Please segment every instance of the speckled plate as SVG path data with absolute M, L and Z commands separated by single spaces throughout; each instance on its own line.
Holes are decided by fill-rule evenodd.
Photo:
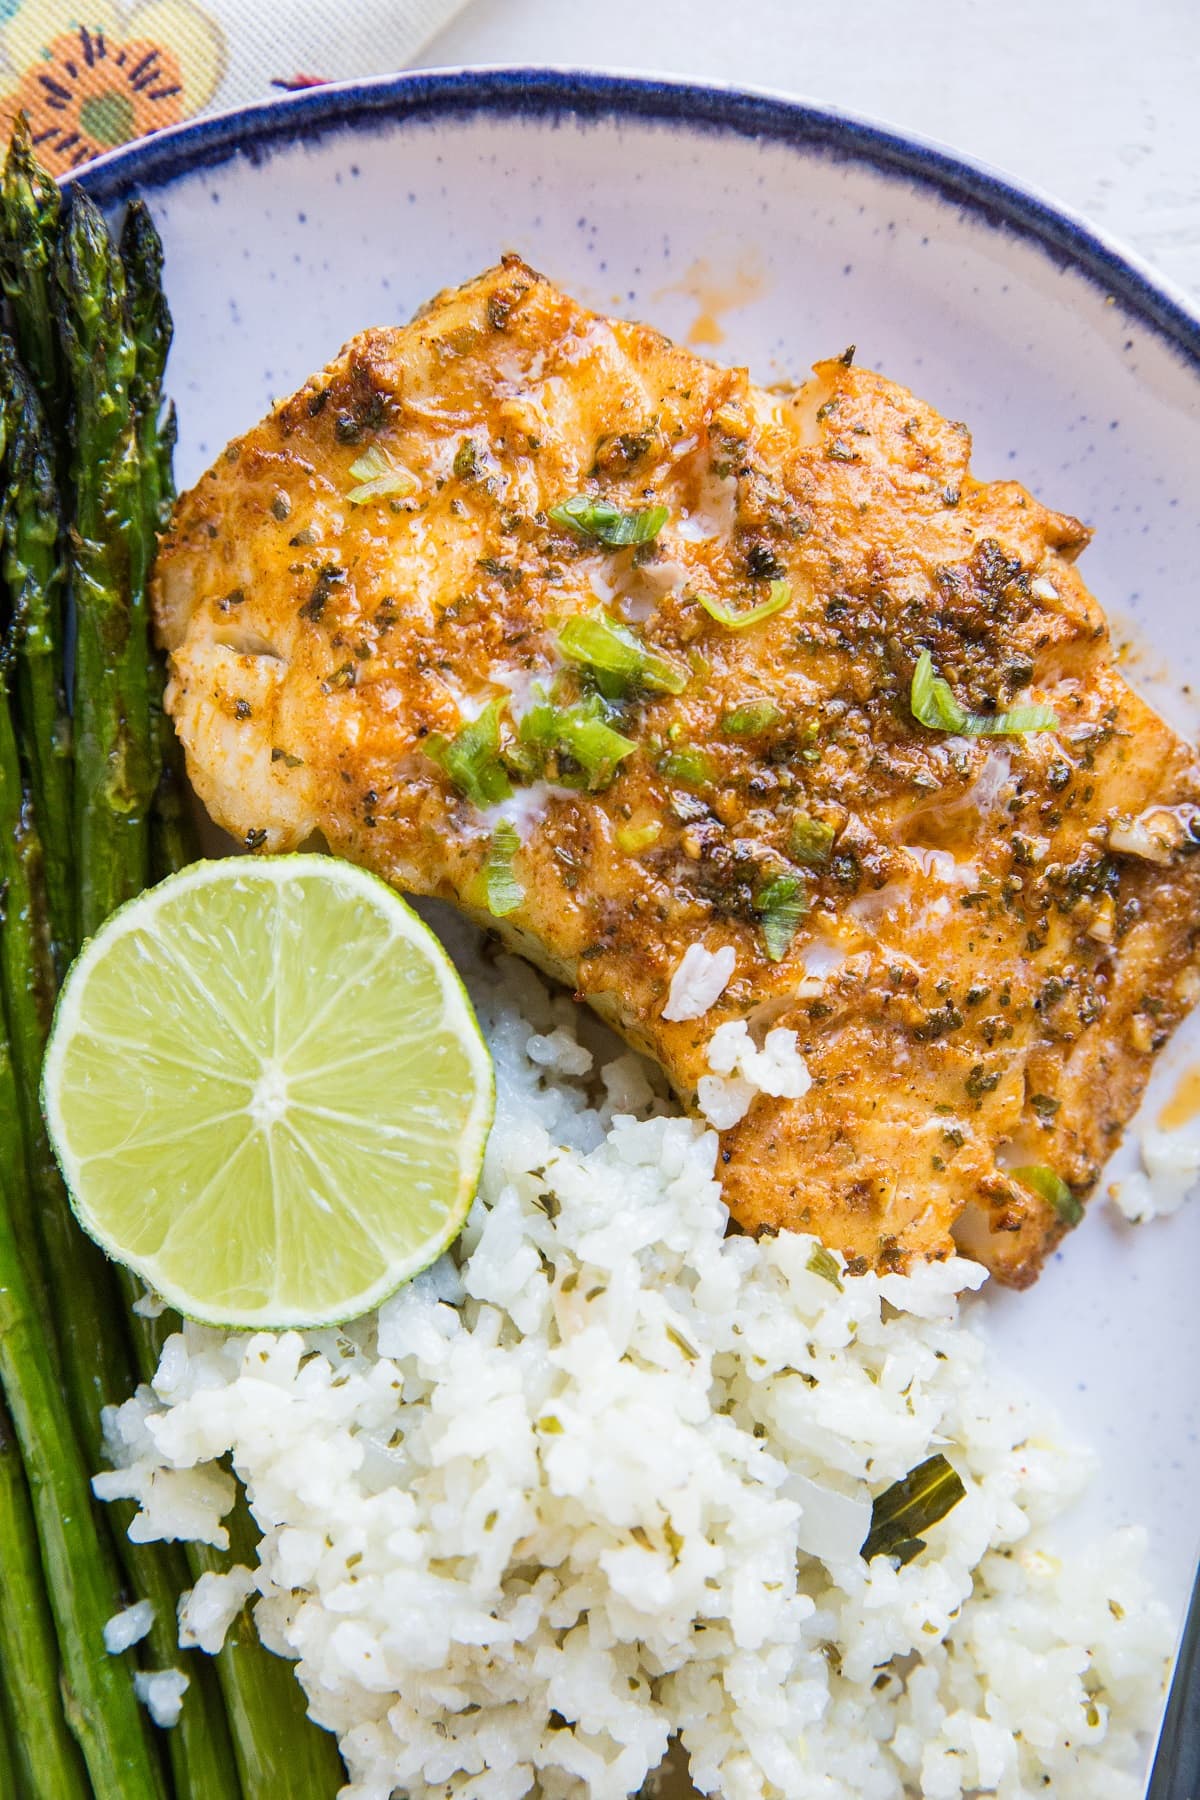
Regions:
M 574 72 L 477 70 L 427 73 L 317 91 L 171 132 L 91 166 L 84 182 L 107 205 L 144 193 L 163 231 L 177 336 L 169 377 L 181 411 L 180 480 L 190 482 L 218 449 L 365 325 L 405 320 L 422 301 L 515 248 L 587 304 L 643 318 L 768 382 L 803 375 L 812 361 L 856 342 L 859 356 L 973 429 L 977 474 L 1018 476 L 1053 506 L 1083 516 L 1097 532 L 1082 568 L 1129 649 L 1130 671 L 1178 726 L 1196 733 L 1200 640 L 1195 621 L 1200 519 L 1192 487 L 1200 461 L 1200 323 L 1159 282 L 1079 222 L 997 177 L 927 145 L 781 98 Z M 1134 1231 L 1101 1199 L 1031 1293 L 987 1295 L 978 1308 L 1007 1356 L 1059 1402 L 1067 1427 L 1098 1447 L 1103 1469 L 1089 1508 L 1109 1521 L 1145 1521 L 1164 1588 L 1182 1612 L 1197 1546 L 1200 1206 Z M 1143 1116 L 1153 1116 L 1200 1048 L 1196 1019 L 1163 1057 Z

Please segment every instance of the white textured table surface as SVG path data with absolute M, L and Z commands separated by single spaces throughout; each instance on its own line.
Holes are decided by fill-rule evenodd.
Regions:
M 606 0 L 602 8 L 575 0 L 476 0 L 425 50 L 423 65 L 493 62 L 556 63 L 659 72 L 784 90 L 936 139 L 1046 192 L 1126 243 L 1200 304 L 1200 0 L 1011 0 L 1003 7 L 977 0 L 835 0 L 820 6 L 801 0 Z

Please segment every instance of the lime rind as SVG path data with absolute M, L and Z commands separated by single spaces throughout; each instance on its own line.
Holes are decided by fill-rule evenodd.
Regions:
M 85 1231 L 186 1317 L 222 1327 L 279 1329 L 334 1324 L 372 1309 L 440 1255 L 461 1231 L 475 1193 L 495 1105 L 492 1063 L 462 981 L 433 932 L 386 882 L 331 856 L 299 855 L 194 864 L 123 906 L 84 947 L 60 995 L 44 1063 L 42 1105 L 76 1216 Z M 297 1059 L 284 1112 L 264 1122 L 261 1073 L 266 1048 Z M 338 926 L 329 960 L 308 958 L 298 985 L 284 939 L 317 923 Z M 315 914 L 306 912 L 306 882 L 324 897 Z M 246 909 L 250 891 L 262 895 L 263 914 Z

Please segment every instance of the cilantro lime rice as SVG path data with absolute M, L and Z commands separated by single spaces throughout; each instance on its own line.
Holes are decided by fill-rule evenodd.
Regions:
M 979 1795 L 1135 1800 L 1171 1647 L 1168 1615 L 1147 1589 L 1137 1530 L 1055 1556 L 1040 1535 L 1085 1483 L 1089 1465 L 1039 1406 L 1014 1389 L 958 1312 L 958 1296 L 984 1279 L 972 1262 L 922 1266 L 910 1276 L 849 1276 L 805 1236 L 727 1236 L 711 1131 L 671 1114 L 638 1060 L 519 962 L 505 956 L 470 979 L 496 1063 L 499 1103 L 481 1190 L 461 1242 L 382 1308 L 342 1330 L 230 1335 L 191 1324 L 167 1342 L 155 1382 L 106 1419 L 114 1467 L 96 1491 L 139 1501 L 136 1534 L 222 1542 L 234 1485 L 219 1460 L 230 1455 L 264 1534 L 259 1568 L 203 1578 L 180 1607 L 181 1640 L 213 1652 L 248 1595 L 265 1642 L 294 1660 L 314 1718 L 338 1736 L 349 1774 L 344 1800 L 635 1796 L 674 1743 L 698 1790 L 730 1800 L 953 1800 Z M 861 1556 L 875 1497 L 934 1453 L 944 1455 L 967 1489 L 908 1562 Z

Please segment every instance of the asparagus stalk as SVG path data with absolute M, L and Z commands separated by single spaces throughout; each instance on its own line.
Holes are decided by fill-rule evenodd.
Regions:
M 127 318 L 124 271 L 102 217 L 86 197 L 76 195 L 58 259 L 62 330 L 73 399 L 75 528 L 72 534 L 77 610 L 76 687 L 76 813 L 82 931 L 92 933 L 121 901 L 142 890 L 148 873 L 148 808 L 154 781 L 149 694 L 150 649 L 146 621 L 146 583 L 157 523 L 157 450 L 154 484 L 147 496 L 142 488 L 139 434 L 141 409 L 156 409 L 169 334 L 160 308 L 140 292 Z M 179 1655 L 175 1623 L 177 1599 L 189 1578 L 186 1558 L 177 1545 L 134 1546 L 128 1541 L 129 1510 L 118 1510 L 120 1549 L 137 1592 L 154 1605 L 154 1625 L 147 1643 L 156 1666 L 183 1662 L 191 1683 L 181 1719 L 168 1738 L 178 1800 L 236 1800 L 239 1791 L 218 1682 L 206 1658 Z M 108 1368 L 105 1401 L 124 1399 L 134 1385 L 131 1364 L 124 1358 L 122 1369 Z M 80 1427 L 99 1467 L 99 1409 L 92 1405 Z M 108 1270 L 92 1291 L 106 1294 L 102 1311 L 120 1317 L 116 1286 Z M 136 243 L 138 273 L 154 271 L 152 249 L 143 230 Z M 103 1317 L 86 1324 L 94 1351 L 104 1337 Z M 153 1375 L 154 1360 L 142 1360 L 142 1375 Z
M 332 1800 L 346 1778 L 335 1740 L 307 1717 L 306 1701 L 290 1662 L 266 1650 L 259 1639 L 248 1602 L 229 1629 L 216 1661 L 231 1724 L 244 1800 L 278 1800 L 281 1747 L 286 1746 L 287 1800 Z M 232 1565 L 256 1566 L 258 1535 L 240 1486 L 235 1507 L 225 1520 L 231 1541 L 226 1553 L 202 1544 L 189 1544 L 189 1556 L 196 1579 L 204 1571 L 226 1572 Z
M 162 414 L 158 434 L 159 477 L 160 497 L 158 526 L 160 531 L 165 529 L 169 522 L 177 491 L 174 474 L 173 461 L 178 435 L 178 418 L 174 401 L 168 401 Z
M 33 153 L 28 121 L 24 113 L 17 114 L 0 185 L 0 280 L 10 303 L 16 339 L 23 363 L 32 375 L 51 423 L 56 428 L 62 421 L 62 372 L 52 296 L 55 248 L 58 237 L 61 201 L 58 186 Z
M 37 1073 L 53 991 L 47 948 L 38 929 L 33 879 L 40 860 L 40 848 L 22 785 L 17 744 L 6 696 L 0 707 L 0 893 L 3 897 L 0 933 L 0 994 L 18 990 L 23 996 L 12 1049 L 21 1067 L 31 1072 L 36 1096 Z M 23 1178 L 15 1185 L 10 1208 L 11 1224 L 33 1286 L 41 1303 L 48 1306 L 48 1293 L 41 1264 L 40 1239 L 33 1181 L 34 1161 L 26 1134 L 30 1118 L 27 1104 L 18 1114 L 16 1092 L 7 1148 Z
M 10 340 L 0 335 L 0 401 L 6 418 L 7 454 L 4 567 L 18 644 L 16 681 L 23 727 L 22 739 L 42 846 L 54 965 L 60 980 L 75 942 L 71 826 L 71 733 L 62 674 L 62 569 L 59 555 L 60 509 L 53 469 L 53 454 L 37 392 L 18 362 Z
M 14 1078 L 13 1127 L 23 1131 L 27 1177 L 14 1197 L 13 1216 L 24 1224 L 21 1245 L 27 1269 L 47 1268 L 61 1326 L 62 1386 L 88 1466 L 97 1471 L 103 1462 L 101 1408 L 127 1398 L 136 1382 L 116 1286 L 104 1257 L 76 1226 L 45 1135 L 37 1098 L 47 1016 L 28 962 L 37 939 L 38 891 L 12 847 L 14 802 L 19 795 L 15 737 L 7 698 L 0 700 L 0 863 L 8 878 L 8 915 L 0 940 L 5 1008 L 10 1024 Z M 232 1753 L 218 1685 L 205 1657 L 191 1654 L 182 1660 L 192 1683 L 181 1720 L 168 1739 L 178 1800 L 236 1800 Z M 175 1627 L 177 1600 L 190 1577 L 185 1557 L 176 1545 L 132 1545 L 127 1534 L 133 1508 L 122 1506 L 117 1548 L 137 1597 L 152 1601 L 155 1619 L 147 1648 L 156 1667 L 180 1663 Z M 22 805 L 19 816 L 28 821 L 29 809 Z
M 220 1684 L 208 1658 L 198 1651 L 181 1652 L 178 1645 L 177 1609 L 179 1597 L 189 1584 L 188 1561 L 178 1545 L 142 1546 L 158 1553 L 152 1562 L 155 1612 L 154 1623 L 146 1643 L 151 1665 L 156 1668 L 180 1667 L 189 1676 L 189 1687 L 179 1722 L 168 1733 L 167 1742 L 176 1800 L 242 1800 Z
M 148 650 L 145 592 L 132 584 L 147 564 L 137 500 L 138 456 L 129 385 L 135 379 L 136 347 L 125 322 L 125 275 L 101 214 L 85 194 L 75 194 L 56 262 L 60 329 L 72 393 L 74 518 L 72 568 L 77 617 L 75 680 L 76 779 L 75 786 L 76 848 L 80 887 L 79 928 L 87 936 L 120 904 L 144 888 L 148 875 L 148 812 L 154 780 L 149 741 Z
M 136 200 L 128 207 L 120 240 L 136 365 L 130 387 L 138 450 L 140 529 L 136 540 L 139 552 L 152 551 L 174 496 L 172 457 L 176 429 L 174 407 L 163 410 L 162 380 L 174 328 L 161 282 L 162 245 L 145 204 Z M 152 875 L 157 878 L 194 861 L 198 851 L 194 822 L 187 798 L 181 747 L 164 707 L 165 673 L 161 658 L 151 651 L 148 685 L 151 754 L 157 770 L 150 822 Z M 145 587 L 150 567 L 137 564 L 133 576 L 134 587 Z
M 277 1800 L 281 1752 L 286 1745 L 287 1800 L 332 1800 L 345 1778 L 334 1740 L 307 1719 L 303 1694 L 288 1662 L 267 1651 L 260 1643 L 248 1606 L 232 1625 L 214 1667 L 203 1653 L 187 1653 L 186 1665 L 190 1674 L 199 1661 L 207 1681 L 217 1681 L 226 1716 L 222 1718 L 222 1786 L 197 1784 L 192 1757 L 187 1760 L 188 1787 L 177 1785 L 181 1798 L 186 1791 L 199 1800 L 218 1800 L 229 1791 L 240 1792 L 244 1800 Z M 192 1541 L 184 1545 L 186 1568 L 177 1574 L 177 1594 L 207 1571 L 226 1572 L 235 1562 L 254 1566 L 258 1536 L 239 1489 L 237 1505 L 227 1520 L 231 1547 L 225 1552 Z M 168 1311 L 156 1320 L 133 1316 L 134 1337 L 143 1380 L 151 1381 L 167 1334 L 179 1328 L 178 1316 Z M 137 1284 L 127 1276 L 123 1283 L 127 1301 Z M 193 1698 L 190 1692 L 185 1703 L 183 1725 Z
M 55 989 L 40 923 L 44 915 L 37 877 L 40 860 L 34 815 L 21 784 L 17 738 L 9 694 L 0 681 L 0 876 L 5 896 L 4 921 L 0 937 L 0 989 L 6 1010 L 8 1037 L 15 1074 L 15 1150 L 27 1175 L 11 1199 L 12 1221 L 35 1288 L 44 1303 L 50 1290 L 61 1304 L 54 1310 L 61 1323 L 64 1376 L 88 1453 L 99 1453 L 101 1408 L 129 1392 L 128 1362 L 105 1295 L 111 1293 L 105 1260 L 74 1223 L 46 1137 L 39 1104 L 40 1071 Z
M 4 819 L 14 827 L 0 836 L 0 864 L 7 879 L 8 913 L 0 961 L 13 1038 L 17 1093 L 29 1180 L 19 1191 L 34 1198 L 38 1230 L 18 1211 L 28 1268 L 40 1268 L 36 1248 L 39 1238 L 55 1296 L 61 1303 L 63 1376 L 79 1439 L 93 1469 L 102 1461 L 101 1408 L 126 1398 L 135 1381 L 113 1278 L 103 1258 L 76 1227 L 44 1133 L 38 1100 L 41 1061 L 53 990 L 52 976 L 39 952 L 40 899 L 33 854 L 21 854 L 24 845 L 36 842 L 29 806 L 16 807 L 20 775 L 12 715 L 6 694 L 0 702 L 0 781 L 5 797 Z M 187 1657 L 192 1686 L 184 1716 L 169 1741 L 179 1799 L 230 1800 L 238 1793 L 217 1680 L 203 1658 Z M 179 1662 L 174 1626 L 178 1594 L 188 1581 L 187 1561 L 178 1547 L 132 1545 L 123 1530 L 119 1547 L 134 1590 L 154 1606 L 155 1624 L 148 1649 L 159 1666 Z M 32 763 L 49 755 L 46 735 L 54 723 L 47 710 L 30 707 L 22 715 Z M 15 378 L 4 413 L 11 444 L 15 439 L 21 390 Z M 23 468 L 9 455 L 10 512 L 24 503 L 20 490 Z M 13 628 L 24 656 L 30 611 L 16 607 Z M 65 823 L 61 805 L 55 820 Z
M 134 346 L 134 364 L 130 384 L 130 402 L 134 414 L 138 451 L 138 474 L 142 518 L 149 530 L 142 535 L 142 545 L 151 553 L 141 571 L 143 587 L 158 527 L 165 480 L 170 482 L 169 461 L 165 466 L 159 451 L 163 375 L 173 335 L 173 323 L 162 285 L 162 244 L 145 204 L 136 199 L 128 206 L 119 243 L 128 304 L 129 324 Z
M 20 1771 L 16 1760 L 11 1705 L 4 1681 L 0 1679 L 0 1767 L 14 1770 L 15 1800 L 27 1800 L 27 1790 L 21 1783 Z M 4 1672 L 0 1669 L 1 1679 Z
M 144 203 L 134 200 L 127 208 L 120 245 L 130 331 L 134 349 L 129 395 L 136 454 L 136 480 L 129 518 L 131 606 L 148 617 L 148 578 L 157 542 L 161 494 L 162 467 L 158 450 L 159 417 L 162 401 L 162 378 L 174 328 L 161 284 L 162 246 Z M 147 626 L 147 753 L 150 763 L 150 793 L 156 797 L 162 773 L 163 721 L 161 664 L 151 645 Z
M 60 1695 L 58 1646 L 38 1554 L 36 1530 L 20 1452 L 7 1411 L 0 1400 L 0 1590 L 0 1641 L 3 1645 L 2 1676 L 10 1717 L 9 1767 L 14 1773 L 20 1791 L 32 1800 L 87 1800 L 90 1790 L 82 1758 L 65 1722 Z
M 346 1778 L 334 1738 L 308 1719 L 305 1698 L 290 1663 L 261 1645 L 248 1603 L 230 1628 L 215 1662 L 244 1800 L 277 1800 L 281 1746 L 287 1746 L 288 1800 L 331 1800 Z M 231 1542 L 227 1551 L 191 1541 L 184 1546 L 192 1583 L 206 1572 L 225 1573 L 234 1565 L 256 1566 L 258 1534 L 240 1486 L 233 1511 L 225 1518 Z M 143 1378 L 150 1381 L 167 1334 L 180 1327 L 177 1316 L 169 1311 L 156 1320 L 133 1318 Z
M 344 1778 L 334 1740 L 307 1720 L 304 1696 L 289 1664 L 261 1646 L 248 1607 L 231 1629 L 217 1662 L 245 1800 L 273 1800 L 278 1791 L 281 1746 L 287 1746 L 287 1781 L 290 1800 L 330 1800 Z M 136 200 L 128 208 L 120 241 L 136 360 L 130 388 L 138 448 L 142 541 L 152 545 L 174 498 L 172 455 L 175 437 L 174 408 L 163 413 L 162 380 L 173 328 L 161 282 L 162 246 L 147 210 Z M 180 744 L 162 705 L 163 675 L 161 660 L 151 656 L 151 728 L 157 737 L 160 767 L 151 820 L 151 865 L 155 875 L 164 875 L 196 858 L 195 826 L 187 800 Z M 256 1561 L 257 1534 L 241 1494 L 230 1520 L 231 1550 L 223 1554 L 203 1545 L 186 1546 L 193 1580 L 206 1570 Z M 179 1327 L 173 1314 L 158 1320 L 132 1319 L 142 1377 L 150 1381 L 168 1331 Z
M 0 1039 L 0 1378 L 22 1453 L 62 1665 L 62 1693 L 67 1722 L 81 1749 L 95 1795 L 130 1800 L 166 1800 L 161 1773 L 133 1690 L 127 1658 L 110 1657 L 102 1645 L 103 1626 L 120 1606 L 120 1586 L 110 1547 L 93 1514 L 87 1469 L 70 1425 L 46 1328 L 46 1315 L 33 1290 L 14 1224 L 14 1197 L 23 1179 L 16 1076 L 6 1034 Z
M 150 863 L 152 879 L 158 880 L 190 864 L 200 855 L 195 818 L 189 801 L 182 747 L 164 705 L 165 671 L 157 660 L 151 671 L 150 690 L 152 729 L 158 748 L 159 772 L 150 821 Z

